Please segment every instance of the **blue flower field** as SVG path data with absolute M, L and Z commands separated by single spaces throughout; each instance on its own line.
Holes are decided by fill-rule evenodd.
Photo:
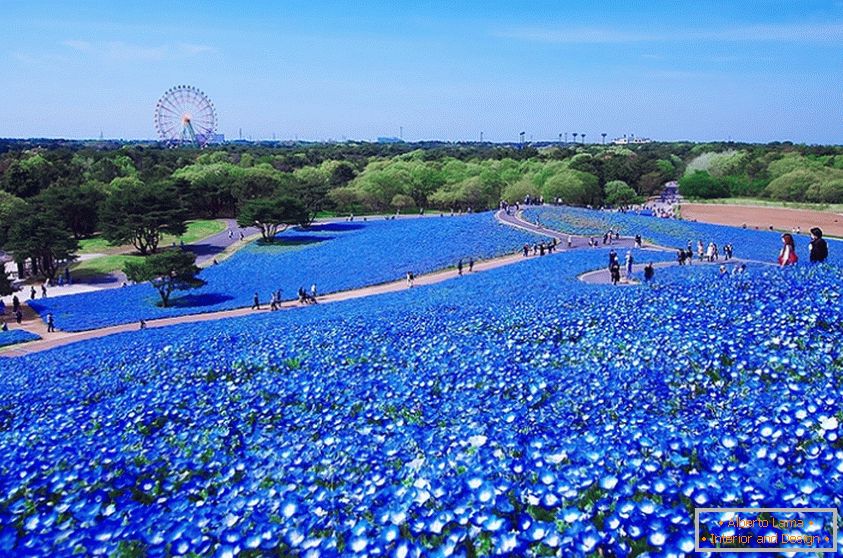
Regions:
M 399 280 L 410 270 L 417 275 L 457 265 L 458 259 L 483 259 L 517 251 L 525 242 L 534 242 L 542 238 L 496 222 L 492 213 L 479 213 L 465 216 L 388 221 L 384 220 L 318 225 L 306 230 L 290 230 L 279 235 L 280 245 L 263 246 L 253 243 L 217 265 L 205 269 L 199 276 L 207 282 L 204 287 L 184 293 L 175 293 L 170 308 L 159 307 L 160 298 L 155 290 L 147 284 L 69 296 L 33 300 L 30 305 L 43 316 L 52 311 L 58 328 L 68 331 L 79 331 L 135 321 L 250 306 L 256 291 L 265 305 L 269 303 L 270 293 L 280 288 L 285 300 L 295 299 L 298 287 L 308 288 L 315 283 L 322 294 Z
M 602 243 L 602 236 L 608 229 L 617 230 L 623 236 L 641 235 L 644 240 L 668 248 L 685 248 L 690 240 L 695 254 L 698 240 L 706 246 L 712 241 L 721 248 L 728 243 L 732 243 L 737 257 L 771 262 L 775 262 L 782 245 L 780 232 L 736 228 L 689 221 L 666 219 L 620 212 L 590 210 L 581 208 L 544 206 L 537 208 L 527 208 L 524 212 L 525 219 L 562 232 L 585 236 L 593 236 Z M 843 266 L 843 242 L 828 238 L 830 262 Z M 804 264 L 809 262 L 808 244 L 811 237 L 806 233 L 795 237 L 797 253 Z
M 16 344 L 40 339 L 40 336 L 21 329 L 11 329 L 5 332 L 0 331 L 0 347 L 8 346 Z
M 751 267 L 744 274 L 718 279 L 716 267 L 658 270 L 654 285 L 624 288 L 581 284 L 576 275 L 606 265 L 607 251 L 601 248 L 544 257 L 426 287 L 357 300 L 234 319 L 125 333 L 4 362 L 0 377 L 0 553 L 5 555 L 204 556 L 692 556 L 694 507 L 733 506 L 840 507 L 843 490 L 843 306 L 840 301 L 843 272 L 838 266 Z M 637 261 L 674 259 L 671 253 L 648 252 Z M 830 525 L 816 525 L 817 533 L 830 533 Z

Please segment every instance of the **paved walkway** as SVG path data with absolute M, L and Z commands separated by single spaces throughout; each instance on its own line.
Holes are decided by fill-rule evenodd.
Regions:
M 57 331 L 47 334 L 45 323 L 27 306 L 23 304 L 25 320 L 22 328 L 46 338 L 0 349 L 0 356 L 12 357 L 25 355 L 85 340 L 99 338 L 116 333 L 139 330 L 139 322 L 124 324 L 93 330 L 78 332 Z M 147 328 L 165 327 L 182 323 L 190 323 L 231 318 L 269 311 L 267 306 L 258 311 L 245 308 L 151 320 L 146 321 Z M 317 297 L 318 303 L 329 303 L 409 289 L 405 279 L 393 282 L 325 295 Z M 569 235 L 538 226 L 523 219 L 518 215 L 512 215 L 500 210 L 495 217 L 505 224 L 548 237 L 561 240 L 556 249 L 560 252 L 568 251 L 567 242 Z M 474 273 L 509 265 L 528 259 L 520 252 L 488 260 L 475 262 Z M 416 277 L 414 285 L 419 286 L 434 284 L 458 278 L 458 272 L 452 268 Z M 611 283 L 606 268 L 582 274 L 578 278 L 586 283 L 597 284 Z M 571 249 L 588 249 L 587 238 L 571 235 Z M 628 248 L 634 245 L 633 239 L 622 237 L 611 245 L 620 248 Z M 297 301 L 289 301 L 282 304 L 282 311 L 302 307 Z M 674 250 L 648 244 L 644 249 L 675 252 Z M 655 267 L 675 266 L 677 262 L 658 262 Z M 228 247 L 240 242 L 239 235 L 235 232 L 235 237 Z M 223 240 L 215 245 L 220 246 L 229 240 L 225 231 Z M 635 267 L 637 273 L 643 273 L 643 263 Z M 333 219 L 325 222 L 340 222 L 346 219 Z M 402 218 L 417 218 L 419 215 L 409 215 Z M 424 215 L 429 218 L 435 215 Z
M 220 219 L 226 223 L 226 229 L 221 232 L 192 243 L 185 245 L 185 249 L 196 254 L 196 266 L 203 267 L 212 264 L 213 260 L 233 247 L 237 248 L 253 240 L 255 236 L 260 234 L 260 230 L 256 227 L 240 228 L 235 219 Z

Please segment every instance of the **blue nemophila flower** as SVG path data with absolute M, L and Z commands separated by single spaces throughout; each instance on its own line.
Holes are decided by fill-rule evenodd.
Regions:
M 73 550 L 110 553 L 139 546 L 149 555 L 240 553 L 249 550 L 282 554 L 399 556 L 493 554 L 629 555 L 647 547 L 654 556 L 687 554 L 693 506 L 834 505 L 843 489 L 843 458 L 838 441 L 841 388 L 841 306 L 830 302 L 843 276 L 837 267 L 795 269 L 785 277 L 776 270 L 750 268 L 751 281 L 712 281 L 710 268 L 664 272 L 654 288 L 608 289 L 581 284 L 575 275 L 605 265 L 605 251 L 597 249 L 530 261 L 434 287 L 288 313 L 119 335 L 6 362 L 0 376 L 0 448 L 0 546 L 6 554 L 72 555 Z

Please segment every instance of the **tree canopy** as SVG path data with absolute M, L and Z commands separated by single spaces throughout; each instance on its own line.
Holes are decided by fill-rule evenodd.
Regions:
M 9 234 L 8 247 L 14 254 L 16 259 L 21 260 L 31 257 L 33 274 L 42 274 L 50 278 L 54 278 L 62 262 L 68 262 L 75 257 L 75 252 L 78 248 L 78 242 L 72 235 L 53 215 L 30 206 L 14 221 Z
M 116 245 L 130 243 L 143 255 L 155 252 L 164 233 L 179 236 L 185 232 L 187 213 L 173 187 L 166 183 L 146 184 L 141 183 L 136 185 L 126 185 L 111 193 L 102 204 L 101 215 L 101 226 L 103 238 Z
M 262 240 L 272 242 L 277 234 L 284 231 L 290 225 L 306 225 L 309 221 L 309 215 L 305 206 L 298 199 L 285 195 L 279 195 L 272 198 L 267 198 L 251 200 L 245 203 L 237 219 L 238 224 L 242 227 L 256 226 L 261 230 Z
M 202 286 L 206 283 L 197 276 L 200 270 L 195 264 L 196 254 L 178 248 L 151 255 L 139 262 L 130 262 L 125 265 L 124 271 L 130 280 L 138 283 L 148 282 L 159 292 L 162 306 L 167 307 L 172 293 L 177 290 L 186 290 Z

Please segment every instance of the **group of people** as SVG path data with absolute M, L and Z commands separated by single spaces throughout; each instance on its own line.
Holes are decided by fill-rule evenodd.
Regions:
M 609 253 L 609 270 L 612 284 L 617 285 L 621 279 L 621 264 L 617 252 L 612 248 Z M 624 266 L 628 282 L 632 278 L 633 272 L 634 258 L 632 250 L 627 250 L 625 257 Z
M 23 316 L 20 301 L 16 294 L 12 298 L 12 315 L 19 326 L 22 322 L 22 318 Z M 2 327 L 2 331 L 8 331 L 8 326 L 5 319 L 6 311 L 6 306 L 4 301 L 0 300 L 0 315 L 3 321 Z
M 313 304 L 317 303 L 317 287 L 315 283 L 311 285 L 309 292 L 303 287 L 298 288 L 297 295 L 299 304 Z M 269 306 L 271 311 L 281 309 L 283 300 L 282 295 L 282 289 L 279 288 L 271 293 Z M 253 298 L 251 309 L 256 310 L 261 310 L 261 305 L 259 293 L 255 291 Z
M 550 254 L 554 252 L 558 244 L 558 239 L 554 238 L 548 242 L 536 243 L 531 246 L 529 243 L 525 243 L 522 249 L 523 256 L 528 258 L 529 254 L 543 256 L 546 254 Z M 570 248 L 572 242 L 569 235 L 568 241 L 568 245 Z
M 464 264 L 463 258 L 458 261 L 457 267 L 458 275 L 463 276 Z M 475 261 L 472 256 L 468 260 L 468 271 L 473 272 Z M 409 283 L 411 279 L 414 280 L 412 273 L 409 273 L 408 278 Z
M 823 232 L 819 227 L 810 228 L 810 234 L 811 240 L 808 245 L 809 261 L 813 263 L 821 263 L 825 262 L 828 256 L 828 246 L 827 242 L 823 237 Z M 781 236 L 783 245 L 779 253 L 777 262 L 780 267 L 792 266 L 798 262 L 798 256 L 793 235 L 790 233 L 785 233 Z
M 706 248 L 702 240 L 698 240 L 696 250 L 699 262 L 712 262 L 719 261 L 720 257 L 720 249 L 716 243 L 711 241 Z M 688 241 L 687 248 L 677 250 L 677 260 L 679 265 L 689 265 L 693 262 L 694 256 L 694 252 L 692 248 L 692 242 Z M 728 243 L 723 246 L 723 256 L 725 261 L 731 260 L 734 256 L 734 249 L 732 243 Z

